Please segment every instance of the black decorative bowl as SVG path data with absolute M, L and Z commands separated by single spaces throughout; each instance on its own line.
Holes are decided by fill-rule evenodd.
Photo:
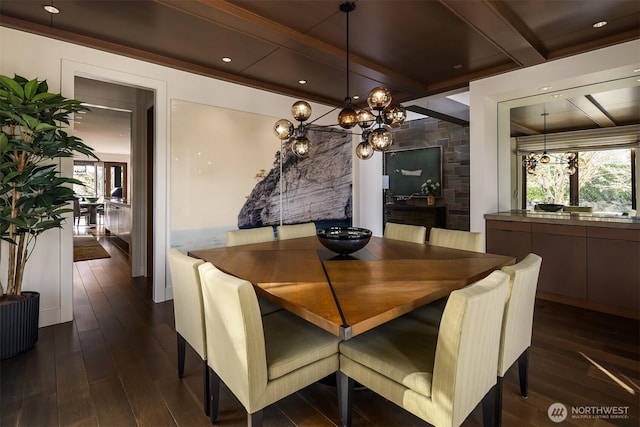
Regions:
M 564 205 L 560 204 L 537 204 L 538 207 L 542 210 L 548 212 L 557 212 L 563 209 Z
M 344 255 L 350 254 L 365 247 L 370 240 L 372 233 L 370 230 L 362 228 L 352 227 L 329 227 L 331 228 L 321 229 L 317 231 L 317 236 L 320 242 L 328 249 L 339 254 Z

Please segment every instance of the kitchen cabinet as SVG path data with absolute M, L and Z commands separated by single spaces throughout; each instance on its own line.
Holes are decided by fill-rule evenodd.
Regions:
M 614 217 L 610 216 L 533 213 L 528 211 L 513 211 L 486 215 L 486 252 L 514 256 L 519 261 L 530 252 L 540 255 L 543 259 L 536 297 L 633 318 L 640 318 L 640 217 Z
M 105 228 L 114 239 L 113 242 L 126 252 L 129 253 L 132 217 L 131 207 L 128 203 L 117 201 L 107 201 L 105 204 Z
M 533 223 L 532 227 L 531 240 L 531 251 L 537 254 L 543 258 L 543 263 L 541 267 L 538 288 L 539 292 L 546 292 L 581 299 L 587 299 L 586 247 L 586 227 L 580 226 L 557 224 L 543 224 Z
M 603 229 L 587 229 L 587 251 L 588 299 L 596 303 L 620 307 L 638 312 L 640 308 L 640 289 L 638 285 L 640 274 L 640 230 L 631 231 L 601 228 Z

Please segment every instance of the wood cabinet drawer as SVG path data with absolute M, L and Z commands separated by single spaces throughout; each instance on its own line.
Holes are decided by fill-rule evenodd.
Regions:
M 526 222 L 512 221 L 506 221 L 486 220 L 486 228 L 487 230 L 491 229 L 516 231 L 525 232 L 531 232 L 531 223 Z
M 532 232 L 537 233 L 568 236 L 586 237 L 586 226 L 578 226 L 558 224 L 554 224 L 532 223 Z
M 587 229 L 587 237 L 592 238 L 596 238 L 616 240 L 631 241 L 640 242 L 640 230 L 630 229 L 613 228 L 595 227 L 591 227 Z

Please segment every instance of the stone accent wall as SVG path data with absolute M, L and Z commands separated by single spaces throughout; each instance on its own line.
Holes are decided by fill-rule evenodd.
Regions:
M 435 146 L 441 146 L 443 157 L 443 198 L 436 198 L 436 206 L 447 206 L 447 228 L 469 231 L 470 227 L 469 207 L 470 203 L 470 166 L 469 127 L 456 124 L 432 118 L 408 121 L 399 128 L 393 130 L 394 140 L 391 150 L 402 150 Z

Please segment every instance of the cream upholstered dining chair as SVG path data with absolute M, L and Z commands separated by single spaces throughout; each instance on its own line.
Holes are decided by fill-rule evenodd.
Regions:
M 498 369 L 496 405 L 496 415 L 497 425 L 501 425 L 502 415 L 502 389 L 503 377 L 517 359 L 519 368 L 520 392 L 522 397 L 528 397 L 528 350 L 531 344 L 535 298 L 542 258 L 536 254 L 530 253 L 525 258 L 515 265 L 502 267 L 502 271 L 508 274 L 510 278 L 503 319 L 498 362 Z
M 466 231 L 445 229 L 434 227 L 430 229 L 428 244 L 432 245 L 476 252 L 485 252 L 484 247 L 484 234 L 480 232 L 470 232 Z M 439 324 L 443 312 L 447 301 L 447 296 L 417 309 L 409 313 L 409 315 L 431 323 Z
M 183 378 L 184 370 L 186 343 L 190 345 L 203 361 L 204 399 L 204 408 L 205 414 L 209 415 L 209 377 L 207 373 L 207 352 L 203 302 L 198 267 L 205 261 L 187 256 L 174 247 L 168 251 L 168 257 L 174 297 L 174 306 L 175 328 L 177 333 L 178 377 Z
M 354 380 L 431 424 L 435 426 L 459 426 L 482 400 L 485 425 L 492 425 L 495 408 L 494 403 L 498 352 L 505 297 L 509 276 L 502 271 L 494 271 L 488 277 L 457 291 L 452 292 L 446 306 L 440 328 L 406 316 L 400 317 L 351 339 L 340 343 L 340 358 L 339 391 L 341 419 L 342 426 L 351 426 L 351 406 Z
M 275 240 L 275 236 L 273 231 L 273 227 L 269 226 L 249 229 L 232 230 L 227 232 L 227 246 L 235 246 L 247 244 L 260 243 L 267 242 Z M 258 296 L 261 312 L 264 315 L 283 309 L 281 307 L 274 303 Z
M 389 239 L 400 240 L 415 243 L 424 243 L 426 236 L 426 227 L 422 226 L 402 224 L 392 223 L 388 222 L 385 226 L 383 237 Z
M 276 240 L 272 226 L 266 226 L 264 227 L 260 227 L 248 229 L 231 230 L 227 232 L 227 246 L 234 246 L 247 244 L 267 242 Z
M 316 225 L 312 222 L 308 223 L 299 224 L 291 225 L 281 225 L 277 227 L 277 235 L 279 240 L 284 240 L 305 237 L 316 236 Z
M 484 245 L 484 233 L 480 232 L 471 232 L 459 230 L 453 230 L 434 227 L 430 229 L 429 240 L 429 244 L 432 245 L 477 252 L 485 252 Z
M 251 283 L 220 271 L 211 262 L 199 266 L 204 300 L 208 358 L 212 394 L 210 414 L 212 423 L 216 422 L 218 414 L 220 381 L 224 383 L 245 408 L 248 414 L 248 425 L 254 426 L 261 425 L 263 408 L 337 371 L 339 365 L 338 350 L 339 338 L 284 310 L 261 317 L 255 292 Z

